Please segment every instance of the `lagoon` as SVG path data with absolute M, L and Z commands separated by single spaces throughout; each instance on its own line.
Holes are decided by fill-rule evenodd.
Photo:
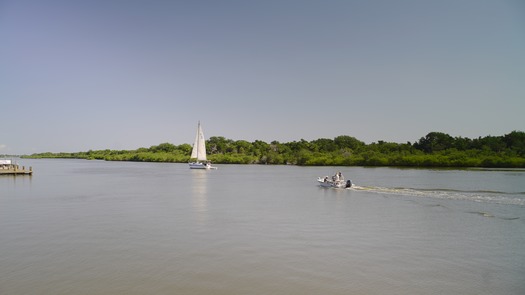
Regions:
M 22 159 L 20 165 L 33 166 L 34 176 L 0 176 L 0 294 L 353 294 L 525 294 L 525 170 L 448 170 L 346 167 L 314 167 L 247 165 L 218 165 L 220 169 L 211 171 L 190 170 L 186 164 L 118 162 L 53 159 Z M 320 188 L 315 181 L 318 176 L 330 175 L 340 171 L 356 185 L 349 190 Z

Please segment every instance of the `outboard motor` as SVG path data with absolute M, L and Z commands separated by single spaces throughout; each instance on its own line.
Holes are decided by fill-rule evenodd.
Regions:
M 345 188 L 349 188 L 353 185 L 352 184 L 351 180 L 347 180 Z

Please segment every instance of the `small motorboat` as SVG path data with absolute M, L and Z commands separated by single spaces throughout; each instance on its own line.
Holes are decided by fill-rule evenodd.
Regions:
M 351 180 L 337 179 L 332 178 L 331 180 L 328 176 L 324 176 L 326 177 L 318 177 L 317 181 L 321 187 L 343 188 L 348 188 L 352 187 L 352 183 Z

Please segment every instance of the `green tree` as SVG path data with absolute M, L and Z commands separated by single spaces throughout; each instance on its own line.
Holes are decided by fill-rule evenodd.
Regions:
M 150 151 L 155 152 L 173 152 L 176 150 L 176 146 L 170 143 L 162 143 L 158 145 L 150 147 Z
M 525 156 L 525 132 L 515 131 L 512 132 L 508 134 L 507 134 L 503 137 L 503 141 L 505 142 L 507 148 L 512 150 L 516 152 L 519 156 Z
M 426 136 L 421 138 L 418 142 L 414 144 L 414 147 L 427 153 L 432 153 L 432 152 L 444 150 L 453 147 L 454 138 L 447 134 L 440 132 L 429 132 Z
M 332 152 L 336 150 L 337 150 L 337 146 L 334 141 L 335 140 L 324 138 L 323 138 L 311 141 L 309 146 L 311 151 L 320 152 Z
M 192 150 L 192 146 L 189 144 L 182 144 L 176 147 L 178 152 L 179 150 L 180 154 L 187 155 L 189 156 Z
M 223 154 L 233 150 L 232 145 L 233 141 L 224 137 L 220 136 L 212 136 L 206 143 L 210 154 Z
M 250 142 L 243 140 L 238 140 L 237 142 L 236 140 L 233 144 L 235 147 L 234 151 L 238 153 L 245 154 L 247 154 L 251 149 L 252 145 Z
M 359 150 L 360 148 L 365 146 L 365 142 L 360 141 L 353 137 L 344 135 L 339 136 L 335 137 L 334 142 L 338 147 L 340 149 L 348 148 L 354 150 Z

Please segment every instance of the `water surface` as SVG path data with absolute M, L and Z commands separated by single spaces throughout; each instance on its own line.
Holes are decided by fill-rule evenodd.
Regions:
M 446 170 L 340 167 L 315 167 L 236 165 L 219 165 L 219 170 L 205 171 L 191 170 L 184 164 L 115 162 L 72 160 L 21 160 L 25 166 L 34 166 L 33 177 L 0 177 L 0 294 L 525 294 L 525 170 Z M 316 184 L 316 177 L 333 174 L 339 170 L 357 186 L 349 190 L 320 188 Z

